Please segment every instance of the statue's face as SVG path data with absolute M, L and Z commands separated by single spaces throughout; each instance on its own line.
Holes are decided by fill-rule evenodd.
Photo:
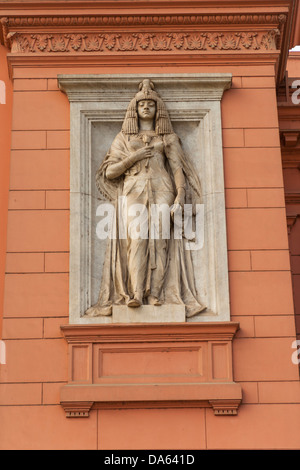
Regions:
M 153 120 L 155 116 L 156 112 L 156 105 L 155 101 L 151 100 L 142 100 L 138 102 L 138 108 L 137 106 L 138 115 L 140 119 L 149 120 Z

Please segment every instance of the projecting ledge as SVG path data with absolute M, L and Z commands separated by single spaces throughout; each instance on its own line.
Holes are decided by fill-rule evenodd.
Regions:
M 232 322 L 189 323 L 112 325 L 73 325 L 63 326 L 62 330 L 69 345 L 69 382 L 61 388 L 61 404 L 66 412 L 67 417 L 88 417 L 90 409 L 137 408 L 154 408 L 212 407 L 216 415 L 235 415 L 242 398 L 241 386 L 233 381 L 232 360 L 232 340 L 240 325 Z
M 108 409 L 161 408 L 189 408 L 212 407 L 214 411 L 215 415 L 236 415 L 237 411 L 242 399 L 242 392 L 240 384 L 234 383 L 175 383 L 167 384 L 163 383 L 123 385 L 66 385 L 61 388 L 61 404 L 65 411 L 67 417 L 88 417 L 90 409 Z

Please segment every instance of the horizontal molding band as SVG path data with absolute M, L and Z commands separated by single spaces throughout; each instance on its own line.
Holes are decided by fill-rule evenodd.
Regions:
M 126 65 L 128 68 L 135 66 L 151 67 L 164 65 L 173 66 L 208 66 L 213 65 L 226 66 L 230 63 L 231 66 L 275 66 L 278 62 L 280 51 L 251 51 L 247 53 L 242 53 L 239 51 L 202 51 L 200 55 L 198 51 L 190 51 L 183 54 L 179 54 L 162 51 L 159 54 L 155 53 L 147 54 L 122 52 L 124 54 L 102 54 L 96 53 L 84 54 L 68 53 L 44 54 L 8 53 L 7 56 L 11 76 L 13 67 L 22 67 L 55 68 L 60 67 L 64 68 L 68 67 L 91 66 L 89 67 L 118 66 Z
M 33 15 L 23 16 L 19 15 L 2 18 L 2 22 L 6 27 L 13 28 L 27 28 L 63 27 L 68 28 L 73 27 L 77 27 L 81 28 L 85 26 L 93 27 L 106 26 L 113 26 L 117 27 L 124 26 L 153 26 L 164 25 L 168 26 L 173 25 L 205 25 L 222 25 L 226 24 L 233 25 L 245 24 L 254 25 L 273 25 L 284 24 L 287 19 L 287 15 L 283 13 L 249 13 L 217 14 L 213 13 L 197 14 L 173 14 L 160 12 L 159 14 L 154 13 L 126 14 L 101 14 L 77 15 L 67 14 L 48 16 L 40 16 Z

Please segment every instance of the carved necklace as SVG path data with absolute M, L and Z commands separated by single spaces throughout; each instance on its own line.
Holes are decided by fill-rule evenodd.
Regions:
M 152 138 L 158 137 L 155 131 L 153 130 L 146 130 L 144 131 L 140 131 L 137 136 L 140 139 L 144 142 L 146 146 L 150 145 Z

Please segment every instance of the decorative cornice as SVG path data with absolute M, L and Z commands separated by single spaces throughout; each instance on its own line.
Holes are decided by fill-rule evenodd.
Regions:
M 109 9 L 93 9 L 90 5 L 83 11 L 81 3 L 77 9 L 63 8 L 47 10 L 44 5 L 38 9 L 33 6 L 18 11 L 6 9 L 1 20 L 0 39 L 11 52 L 8 56 L 9 73 L 12 77 L 14 67 L 33 66 L 49 67 L 58 66 L 62 63 L 66 66 L 80 65 L 89 66 L 115 62 L 121 65 L 126 61 L 127 66 L 146 61 L 152 66 L 171 61 L 173 65 L 186 65 L 186 60 L 190 65 L 217 63 L 228 63 L 229 57 L 231 62 L 250 65 L 259 63 L 276 67 L 277 82 L 281 82 L 285 69 L 285 53 L 289 36 L 291 12 L 288 5 L 271 6 L 265 2 L 258 5 L 241 8 L 236 4 L 224 4 L 224 8 L 213 7 L 213 2 L 203 9 L 203 2 L 199 3 L 193 14 L 192 4 L 186 5 L 181 3 L 180 9 L 163 7 L 161 2 L 157 9 L 152 1 L 143 8 L 132 5 L 117 9 L 114 3 Z
M 132 33 L 84 34 L 80 33 L 68 34 L 55 33 L 51 34 L 29 34 L 11 33 L 6 37 L 11 41 L 11 53 L 93 53 L 104 53 L 141 52 L 172 51 L 177 53 L 191 51 L 273 51 L 278 49 L 277 40 L 280 36 L 280 29 L 273 29 L 265 34 L 253 31 L 237 33 L 210 32 L 204 33 L 199 31 L 191 33 L 187 32 Z
M 5 45 L 10 48 L 13 53 L 39 53 L 72 52 L 76 53 L 103 52 L 111 53 L 124 51 L 137 52 L 176 51 L 176 53 L 190 51 L 239 51 L 276 50 L 280 48 L 284 26 L 287 20 L 287 14 L 246 14 L 218 15 L 214 14 L 190 15 L 150 14 L 130 15 L 40 16 L 5 17 L 1 19 L 3 37 Z

